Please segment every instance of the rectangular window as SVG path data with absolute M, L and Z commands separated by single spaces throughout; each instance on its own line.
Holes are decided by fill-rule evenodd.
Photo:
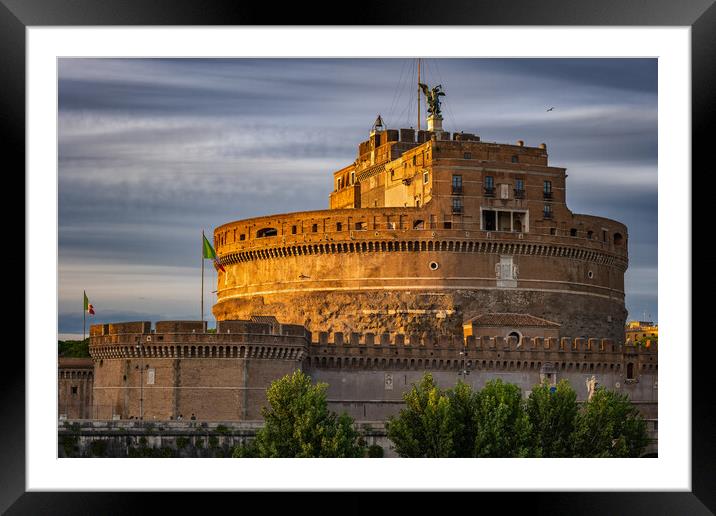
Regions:
M 342 232 L 342 223 L 340 222 L 339 221 L 336 225 L 336 231 L 340 232 L 341 230 Z
M 342 188 L 342 178 L 339 178 L 337 182 L 337 190 L 343 189 Z
M 452 193 L 455 194 L 462 194 L 463 192 L 462 175 L 453 175 L 452 178 Z
M 545 204 L 543 214 L 545 219 L 551 219 L 552 217 L 552 206 L 549 204 Z
M 515 190 L 514 188 L 515 198 L 523 199 L 525 195 L 525 192 L 524 179 L 520 178 L 517 178 L 515 182 Z
M 463 202 L 461 197 L 453 197 L 452 200 L 452 213 L 457 214 L 462 214 L 463 212 Z
M 244 241 L 246 236 L 245 234 L 240 234 L 239 239 L 240 241 Z
M 291 233 L 293 234 L 297 234 L 297 226 L 295 225 L 293 225 L 291 229 Z
M 350 183 L 351 185 L 355 184 L 355 173 L 353 170 L 350 175 Z
M 72 394 L 77 394 L 78 392 L 78 387 L 76 386 L 72 386 L 71 389 Z
M 518 155 L 513 155 L 511 158 L 511 162 L 514 163 L 518 163 L 519 159 Z
M 356 222 L 355 225 L 355 229 L 358 230 L 364 230 L 365 228 L 365 223 L 363 222 Z
M 472 159 L 471 153 L 469 152 L 465 152 L 464 155 L 464 159 L 468 160 L 471 159 Z
M 485 176 L 484 181 L 484 185 L 485 195 L 489 196 L 493 196 L 494 194 L 494 180 L 493 176 Z
M 544 181 L 543 186 L 543 194 L 545 199 L 551 199 L 552 197 L 552 185 L 551 181 Z
M 497 226 L 498 231 L 508 232 L 512 230 L 511 225 L 512 221 L 511 212 L 505 211 L 498 211 L 498 215 L 497 219 L 498 227 Z
M 483 218 L 483 230 L 488 231 L 495 231 L 496 227 L 496 212 L 489 210 L 485 210 L 482 212 Z
M 318 231 L 318 224 L 313 224 L 312 227 L 312 232 L 314 232 L 314 233 Z
M 423 173 L 423 182 L 424 184 L 428 184 L 429 182 L 429 174 L 427 171 Z
M 450 221 L 445 221 L 444 224 L 444 229 L 452 229 L 452 222 Z

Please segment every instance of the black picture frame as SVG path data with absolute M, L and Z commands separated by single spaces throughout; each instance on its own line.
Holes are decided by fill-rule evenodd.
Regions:
M 593 1 L 557 0 L 463 1 L 392 3 L 365 2 L 336 9 L 301 3 L 289 4 L 248 3 L 177 0 L 0 0 L 0 67 L 3 76 L 0 91 L 0 115 L 5 162 L 10 158 L 15 167 L 5 169 L 19 178 L 17 171 L 25 167 L 25 29 L 30 26 L 193 25 L 488 25 L 576 26 L 603 25 L 626 26 L 690 26 L 692 39 L 692 170 L 706 173 L 716 115 L 716 7 L 713 0 L 696 0 L 685 3 L 666 0 L 607 0 Z M 716 510 L 716 492 L 713 402 L 708 383 L 713 362 L 710 358 L 713 343 L 706 340 L 692 346 L 693 336 L 685 333 L 680 345 L 692 347 L 692 492 L 509 493 L 511 509 L 522 503 L 533 513 L 566 514 L 709 514 Z M 2 398 L 3 421 L 0 443 L 0 509 L 8 514 L 98 514 L 144 512 L 150 495 L 143 493 L 42 493 L 25 491 L 25 351 L 10 340 L 5 343 Z M 351 493 L 353 501 L 343 504 L 350 512 L 387 512 L 392 504 L 381 501 L 379 510 L 367 494 Z M 173 492 L 158 499 L 163 512 L 186 507 L 187 499 Z M 470 504 L 477 510 L 491 498 L 504 497 L 506 493 L 482 494 Z M 289 500 L 298 507 L 306 502 L 294 494 Z M 692 304 L 694 311 L 705 310 L 706 302 Z M 693 216 L 693 238 L 701 221 Z M 413 503 L 423 504 L 421 496 L 412 496 Z M 401 512 L 409 508 L 406 501 L 400 501 Z M 248 503 L 246 499 L 247 494 L 236 494 Z M 686 179 L 689 171 L 681 171 Z

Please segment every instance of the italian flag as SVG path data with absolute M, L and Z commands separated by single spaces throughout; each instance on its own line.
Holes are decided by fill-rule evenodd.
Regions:
M 205 235 L 201 235 L 203 236 L 203 259 L 213 259 L 216 268 L 220 269 L 222 272 L 226 272 L 224 268 L 221 264 L 218 259 L 215 251 L 208 240 L 206 239 Z
M 83 291 L 84 297 L 84 309 L 87 313 L 91 315 L 95 315 L 95 312 L 92 304 L 90 304 L 88 298 L 86 294 L 87 293 Z

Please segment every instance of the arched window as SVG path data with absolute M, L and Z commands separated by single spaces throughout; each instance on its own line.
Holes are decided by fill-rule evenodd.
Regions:
M 619 232 L 615 233 L 613 237 L 614 245 L 619 246 L 623 245 L 623 237 Z
M 632 363 L 628 363 L 627 366 L 627 379 L 629 380 L 633 380 L 634 378 L 634 364 Z

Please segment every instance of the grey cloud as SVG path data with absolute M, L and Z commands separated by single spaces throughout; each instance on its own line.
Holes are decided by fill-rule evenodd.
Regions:
M 376 114 L 380 112 L 391 127 L 416 125 L 415 89 L 410 82 L 414 61 L 401 59 L 186 59 L 61 59 L 59 66 L 59 229 L 60 301 L 60 328 L 77 326 L 71 320 L 78 291 L 90 287 L 105 310 L 113 308 L 112 317 L 130 317 L 127 306 L 160 317 L 176 317 L 196 311 L 197 234 L 229 221 L 266 214 L 326 208 L 331 185 L 331 173 L 354 160 L 358 142 L 366 138 Z M 425 61 L 422 73 L 429 84 L 443 83 L 447 93 L 443 110 L 447 129 L 477 132 L 484 140 L 510 142 L 523 138 L 529 146 L 547 142 L 552 165 L 567 167 L 570 209 L 616 219 L 629 226 L 631 261 L 627 275 L 629 311 L 643 304 L 656 307 L 656 292 L 648 293 L 655 279 L 640 270 L 656 267 L 657 232 L 656 173 L 656 60 L 447 59 Z M 134 299 L 124 284 L 136 284 L 146 299 Z

